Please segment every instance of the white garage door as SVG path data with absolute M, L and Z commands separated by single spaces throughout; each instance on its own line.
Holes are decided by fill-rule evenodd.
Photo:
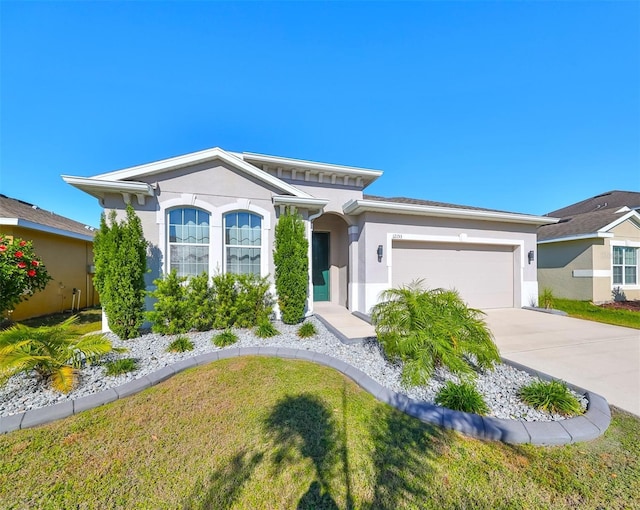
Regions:
M 501 308 L 514 306 L 514 252 L 512 246 L 476 245 L 467 245 L 402 241 L 394 241 L 392 259 L 392 286 L 396 287 L 423 278 L 425 287 L 434 288 L 456 289 L 469 306 L 476 308 Z

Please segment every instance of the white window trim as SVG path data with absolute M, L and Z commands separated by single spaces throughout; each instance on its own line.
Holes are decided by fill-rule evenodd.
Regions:
M 611 276 L 611 286 L 612 290 L 618 288 L 625 290 L 636 290 L 640 289 L 640 242 L 627 240 L 616 241 L 612 240 L 610 243 L 610 254 Z M 613 283 L 613 247 L 620 247 L 635 248 L 639 251 L 636 255 L 636 284 L 617 284 Z M 624 280 L 624 273 L 623 278 Z

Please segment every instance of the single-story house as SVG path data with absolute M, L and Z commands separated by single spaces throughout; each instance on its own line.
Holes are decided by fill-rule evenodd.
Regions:
M 556 220 L 545 217 L 428 201 L 365 195 L 363 190 L 382 175 L 382 171 L 214 148 L 90 177 L 61 176 L 66 182 L 96 197 L 107 212 L 115 210 L 121 218 L 127 203 L 132 204 L 140 218 L 151 248 L 149 281 L 175 268 L 181 276 L 209 271 L 252 272 L 263 276 L 274 273 L 272 256 L 275 223 L 286 207 L 292 206 L 303 216 L 309 240 L 310 288 L 307 311 L 312 312 L 314 301 L 330 301 L 355 312 L 368 313 L 384 290 L 420 279 L 429 287 L 456 288 L 471 306 L 480 308 L 519 307 L 537 301 L 538 289 L 535 259 L 537 227 Z
M 549 213 L 549 216 L 560 218 L 558 223 L 541 226 L 538 230 L 538 280 L 541 288 L 550 288 L 557 297 L 589 301 L 600 303 L 624 299 L 640 299 L 639 261 L 640 257 L 640 193 L 629 191 L 609 191 Z
M 0 233 L 7 236 L 33 241 L 35 253 L 45 264 L 48 274 L 53 278 L 44 290 L 36 293 L 27 300 L 17 305 L 11 316 L 12 320 L 21 320 L 71 309 L 85 308 L 99 304 L 99 299 L 93 285 L 93 244 L 94 232 L 93 228 L 73 220 L 42 209 L 35 205 L 0 194 Z

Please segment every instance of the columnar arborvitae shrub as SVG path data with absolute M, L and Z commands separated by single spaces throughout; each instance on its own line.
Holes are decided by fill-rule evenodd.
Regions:
M 308 290 L 309 277 L 308 246 L 308 240 L 306 239 L 304 222 L 299 214 L 293 214 L 288 208 L 285 213 L 280 216 L 275 231 L 275 246 L 274 253 L 275 275 L 275 283 L 278 303 L 281 313 L 282 321 L 287 324 L 297 324 L 303 319 Z
M 126 220 L 120 223 L 117 220 L 115 210 L 110 214 L 110 226 L 104 214 L 102 215 L 100 229 L 94 239 L 95 286 L 100 294 L 101 301 L 107 316 L 110 329 L 121 338 L 128 339 L 138 336 L 140 328 L 144 321 L 144 309 L 146 261 L 147 242 L 144 238 L 141 223 L 132 207 L 128 204 L 126 212 Z
M 187 300 L 187 292 L 182 283 L 186 281 L 186 277 L 179 277 L 174 269 L 163 278 L 159 278 L 154 281 L 156 289 L 149 294 L 156 299 L 153 311 L 147 312 L 147 318 L 152 324 L 152 331 L 161 334 L 178 334 L 188 332 L 191 327 L 189 319 L 189 304 Z

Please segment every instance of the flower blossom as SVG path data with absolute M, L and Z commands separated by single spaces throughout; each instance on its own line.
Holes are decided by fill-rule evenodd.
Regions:
M 23 257 L 24 253 L 21 251 L 16 251 L 15 253 L 15 257 L 18 258 L 19 258 Z
M 40 265 L 39 261 L 35 260 L 32 260 L 31 263 L 32 266 L 37 267 Z
M 32 270 L 27 271 L 27 275 L 30 277 L 34 277 L 36 275 L 36 271 L 34 269 L 30 269 Z
M 22 269 L 26 268 L 26 263 L 24 262 L 19 262 L 17 265 L 18 268 Z

